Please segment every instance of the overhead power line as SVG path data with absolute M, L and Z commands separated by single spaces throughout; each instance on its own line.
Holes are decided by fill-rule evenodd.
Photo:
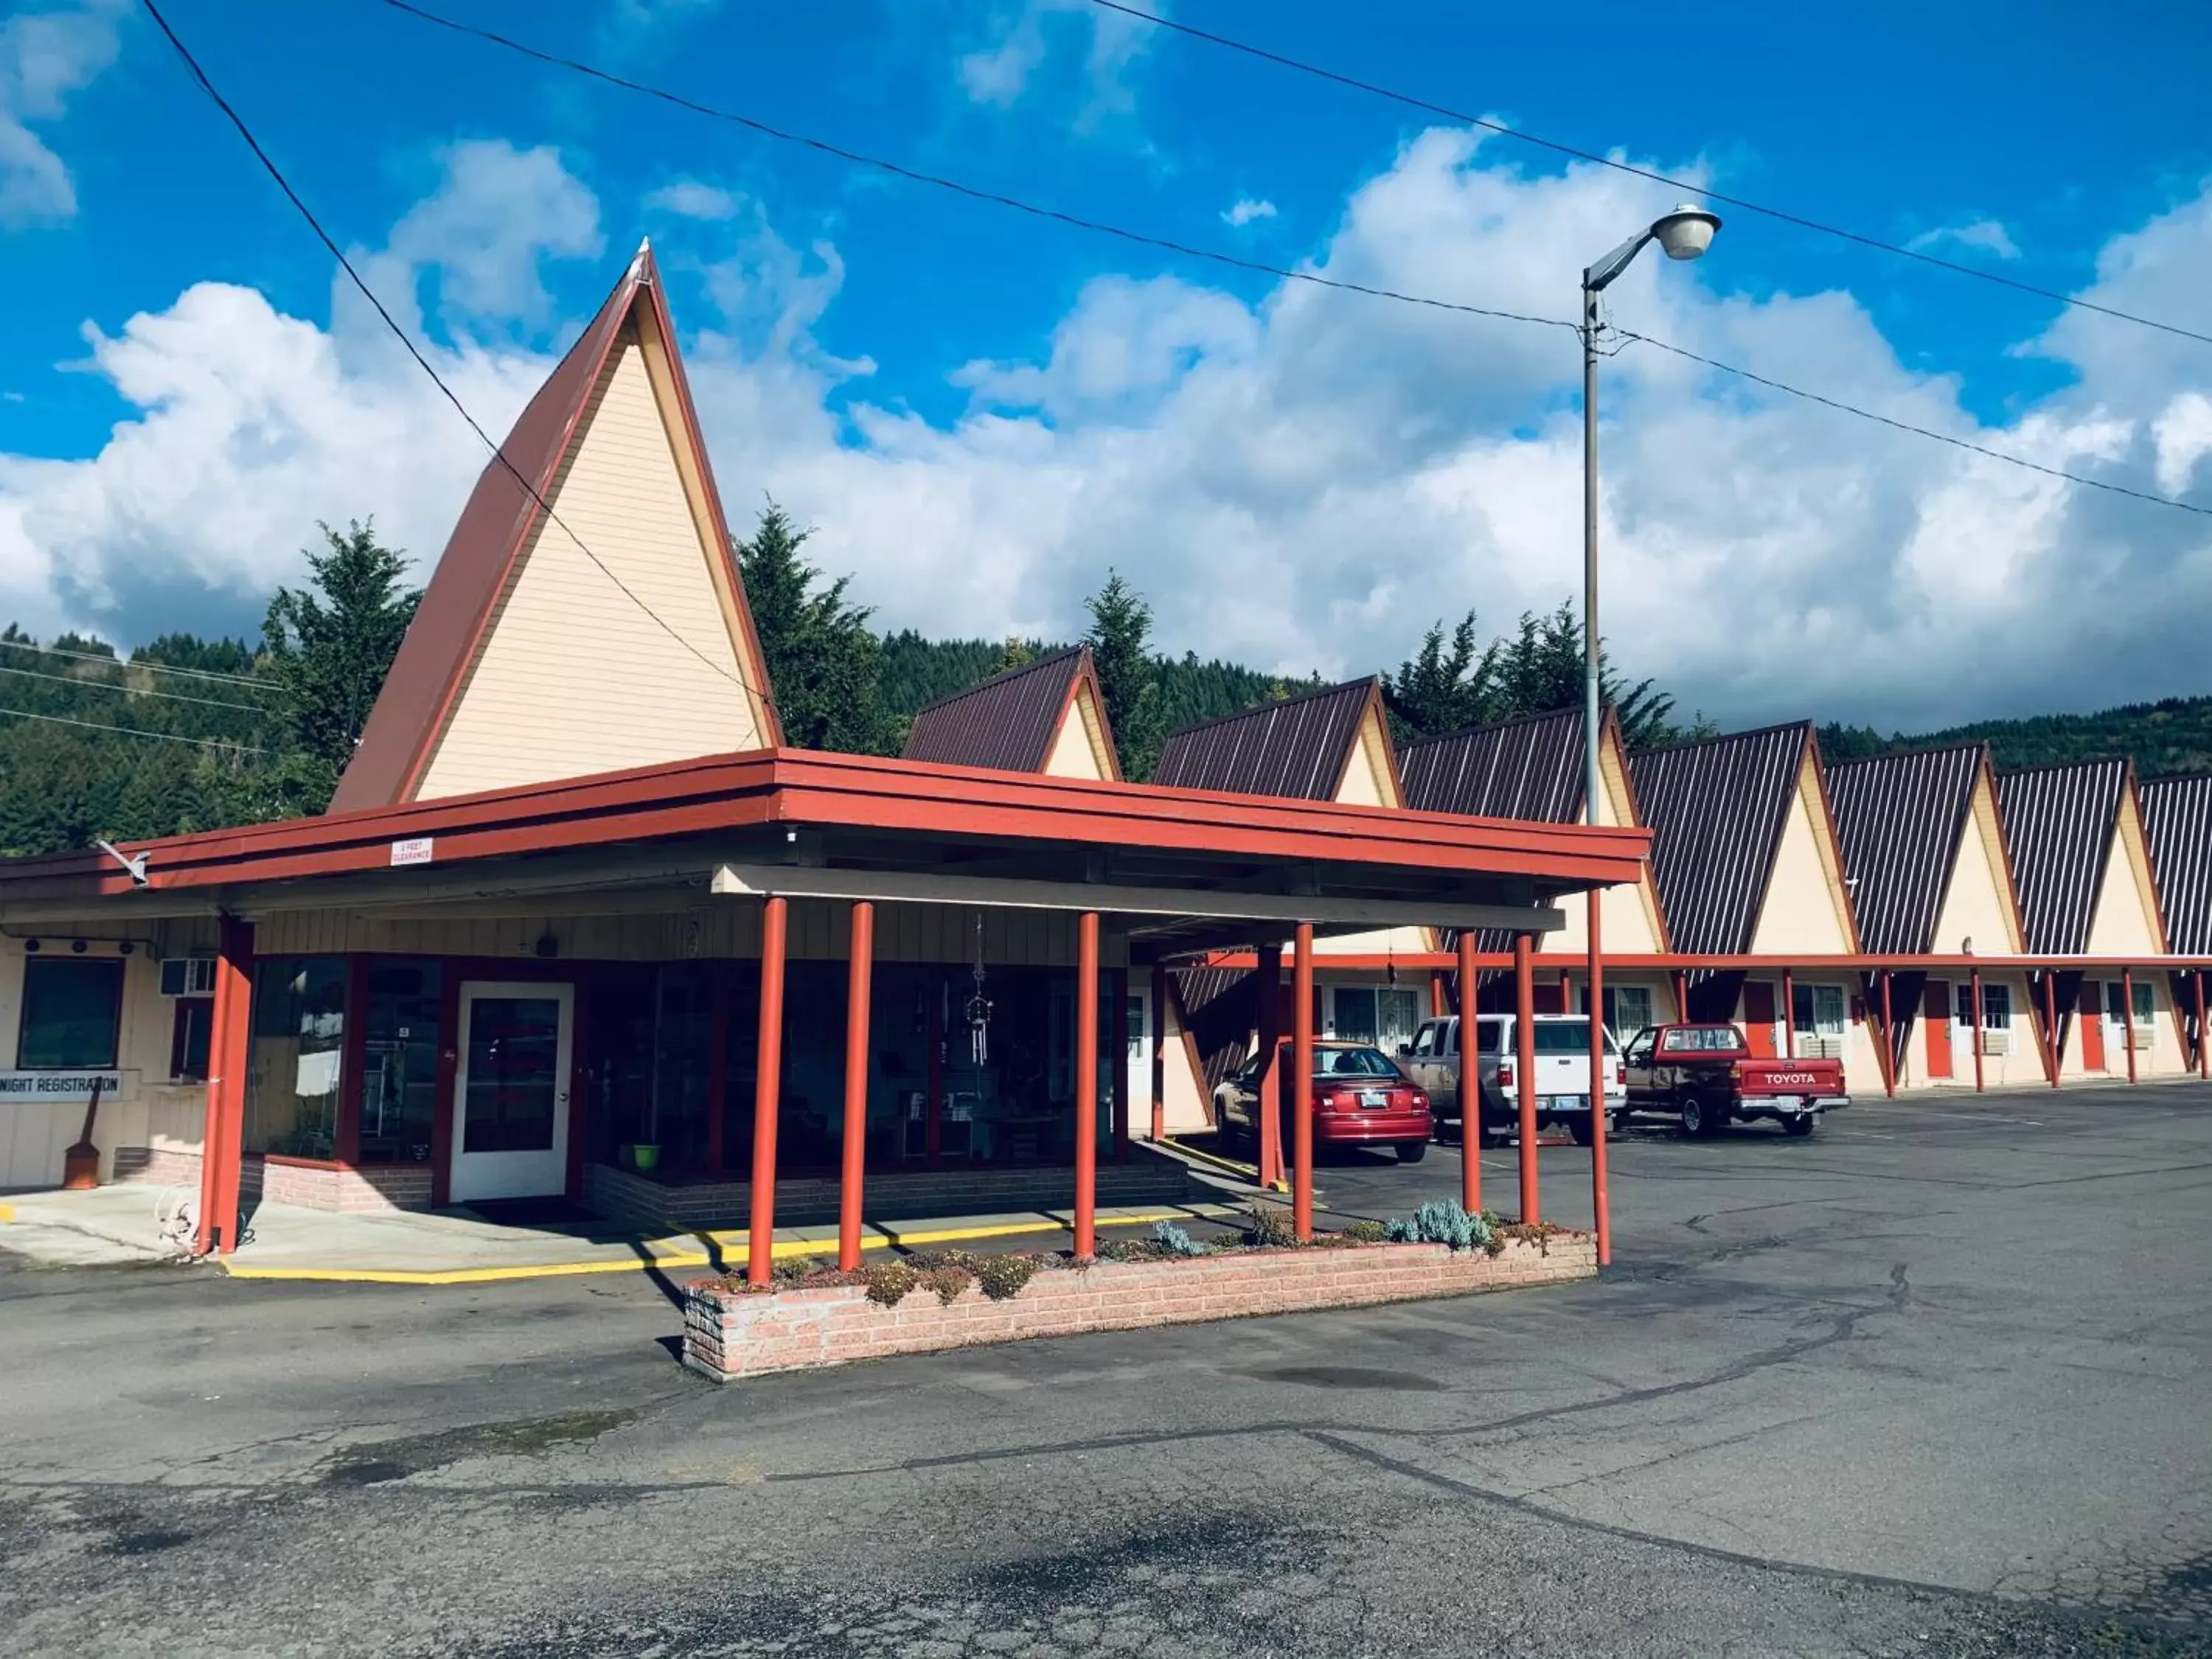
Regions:
M 1178 242 L 1037 204 L 786 130 L 434 12 L 407 0 L 381 0 L 390 9 L 530 58 L 782 142 L 973 199 L 1014 210 L 1036 218 L 1226 265 L 1402 303 L 1488 318 L 1580 331 L 1574 323 L 1341 281 Z M 1876 423 L 2072 483 L 2189 513 L 2212 516 L 2212 509 L 2043 465 L 1886 416 L 1679 348 L 1650 335 L 1621 335 L 1773 390 Z
M 197 738 L 10 708 L 0 708 L 0 716 L 63 725 L 92 731 L 256 754 L 270 752 L 264 748 L 221 738 Z
M 240 685 L 258 690 L 283 692 L 285 688 L 275 681 L 215 671 L 198 670 L 134 658 L 127 659 L 104 653 L 70 650 L 27 641 L 0 639 L 0 646 L 39 654 L 84 661 L 124 669 L 184 677 Z
M 1567 156 L 1680 190 L 1735 209 L 2071 307 L 2210 345 L 2212 335 L 2104 305 L 1784 210 L 1716 191 L 1710 186 L 1641 167 L 1446 106 L 1114 0 L 1090 0 L 1099 8 L 1299 73 Z
M 475 418 L 364 279 L 265 150 L 240 115 L 221 94 L 153 0 L 143 0 L 147 10 L 198 84 L 234 127 L 254 156 L 378 316 L 498 462 L 552 524 L 556 525 L 618 591 L 667 635 L 712 671 L 757 698 L 773 713 L 775 705 L 769 694 L 708 656 L 654 610 L 611 569 L 562 519 L 536 486 L 517 467 Z
M 135 687 L 115 681 L 94 679 L 0 665 L 0 674 L 31 678 L 81 689 L 95 689 L 197 705 L 234 710 L 264 718 L 270 712 L 266 707 L 230 701 L 204 698 L 147 687 Z
M 924 171 L 781 127 L 530 45 L 499 33 L 453 19 L 403 0 L 382 0 L 392 9 L 521 55 L 781 142 L 900 178 L 1061 224 L 1187 257 L 1278 278 L 1455 313 L 1574 330 L 1573 321 L 1478 306 L 1359 283 L 1145 233 L 1061 210 Z

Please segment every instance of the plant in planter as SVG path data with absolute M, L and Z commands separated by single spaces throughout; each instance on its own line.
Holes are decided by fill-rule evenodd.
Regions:
M 634 1168 L 641 1172 L 649 1172 L 656 1169 L 660 1149 L 657 1144 L 636 1144 L 631 1149 Z
M 1494 1255 L 1498 1251 L 1491 1248 L 1497 1235 L 1484 1216 L 1469 1212 L 1455 1200 L 1447 1199 L 1424 1202 L 1411 1218 L 1392 1218 L 1385 1225 L 1385 1237 L 1393 1242 L 1444 1243 L 1455 1253 L 1483 1248 Z

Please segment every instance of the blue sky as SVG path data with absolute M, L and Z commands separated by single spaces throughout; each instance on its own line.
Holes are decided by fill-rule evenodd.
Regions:
M 821 527 L 820 549 L 887 623 L 943 632 L 1067 631 L 1109 562 L 1152 594 L 1166 644 L 1293 671 L 1361 673 L 1396 662 L 1432 618 L 1474 606 L 1496 624 L 1572 592 L 1578 544 L 1572 337 L 1284 286 L 902 184 L 465 41 L 368 0 L 300 6 L 167 0 L 170 19 L 384 296 L 408 313 L 486 424 L 506 420 L 649 233 L 662 259 L 733 518 L 771 492 Z M 137 9 L 33 1 L 0 22 L 0 283 L 16 302 L 0 342 L 0 605 L 35 628 L 249 629 L 318 519 L 372 515 L 428 561 L 482 456 L 332 285 L 331 264 Z M 1862 5 L 1849 18 L 1761 4 L 1521 9 L 1173 0 L 1170 15 L 1717 188 L 2209 332 L 2212 15 L 2178 3 L 2080 10 L 2052 4 Z M 1161 236 L 1468 302 L 1571 317 L 1577 270 L 1678 193 L 1491 138 L 1070 0 L 834 0 L 798 8 L 742 0 L 444 0 L 450 14 L 846 146 Z M 1609 633 L 1621 658 L 1730 720 L 1832 714 L 1908 725 L 2208 690 L 2186 616 L 2212 597 L 2212 520 L 2039 481 L 1631 352 L 1607 366 Z M 1661 272 L 1650 257 L 1614 294 L 1619 322 L 2003 450 L 2212 506 L 2212 350 L 1735 212 L 1706 262 Z

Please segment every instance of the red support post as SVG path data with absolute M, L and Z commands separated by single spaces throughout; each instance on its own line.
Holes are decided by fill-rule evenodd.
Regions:
M 1127 968 L 1116 968 L 1110 973 L 1111 1037 L 1108 1049 L 1114 1058 L 1110 1079 L 1111 1129 L 1115 1161 L 1126 1164 L 1129 1155 L 1131 1105 L 1127 1035 L 1128 1000 Z
M 1531 935 L 1524 932 L 1515 935 L 1516 1021 L 1520 1152 L 1519 1158 L 1520 1219 L 1527 1224 L 1540 1221 L 1538 1178 L 1534 995 Z
M 240 1186 L 246 1082 L 250 1059 L 251 1010 L 255 931 L 253 923 L 227 916 L 222 918 L 210 1030 L 207 1100 L 204 1127 L 201 1210 L 194 1248 L 203 1255 L 212 1249 L 226 1255 L 235 1249 L 240 1225 Z
M 1785 965 L 1782 973 L 1782 1017 L 1784 1031 L 1784 1058 L 1794 1060 L 1796 1056 L 1796 1033 L 1794 1007 L 1794 979 L 1791 969 Z
M 2043 1042 L 2046 1069 L 2051 1087 L 2059 1088 L 2063 1060 L 2058 1030 L 2055 998 L 2055 972 L 2045 970 L 2043 984 L 2044 1021 Z
M 1887 1097 L 1894 1098 L 1897 1089 L 1896 1073 L 1899 1060 L 1894 1035 L 1891 972 L 1885 968 L 1880 976 L 1882 1072 Z
M 866 1155 L 867 1091 L 872 994 L 874 904 L 867 901 L 856 901 L 851 908 L 840 1193 L 839 1266 L 845 1272 L 857 1271 L 861 1263 L 861 1226 Z
M 1472 1214 L 1481 1209 L 1480 1156 L 1484 1140 L 1480 1121 L 1481 1091 L 1480 1073 L 1474 1049 L 1475 1030 L 1473 988 L 1476 985 L 1476 936 L 1473 929 L 1465 929 L 1458 936 L 1458 971 L 1462 988 L 1462 1012 L 1458 1042 L 1458 1098 L 1462 1127 L 1462 1206 Z
M 748 1280 L 755 1285 L 768 1285 L 773 1278 L 775 1189 L 788 900 L 772 895 L 763 901 L 753 1140 L 749 1208 Z
M 1155 1144 L 1164 1139 L 1166 1008 L 1169 988 L 1167 970 L 1164 963 L 1156 963 L 1152 969 L 1150 1004 L 1150 1064 L 1151 1139 Z
M 1606 1085 L 1609 1079 L 1603 1015 L 1603 973 L 1600 892 L 1593 891 L 1587 896 L 1589 1098 L 1591 1132 L 1593 1219 L 1598 1265 L 1606 1266 L 1611 1260 L 1607 1170 Z
M 2124 965 L 2122 969 L 2124 1030 L 2129 1082 L 2132 1085 L 2138 1082 L 2137 1052 L 2135 1022 L 2133 1017 L 2132 968 Z
M 1073 1222 L 1074 1258 L 1080 1261 L 1095 1256 L 1099 997 L 1099 915 L 1085 911 L 1079 916 L 1075 1078 L 1075 1188 Z
M 1985 1068 L 1984 1051 L 1984 1002 L 1981 976 L 1978 967 L 1970 970 L 1971 1034 L 1973 1053 L 1976 1092 L 1980 1093 L 1985 1090 Z
M 1281 945 L 1267 945 L 1257 948 L 1255 974 L 1259 1001 L 1255 1027 L 1262 1068 L 1258 1079 L 1256 1180 L 1263 1188 L 1279 1186 L 1282 1178 L 1280 1100 L 1282 1082 L 1279 1073 Z
M 1430 1003 L 1431 1018 L 1442 1018 L 1449 1014 L 1449 1000 L 1444 971 L 1432 969 L 1430 975 Z
M 2195 975 L 2195 1000 L 2197 1032 L 2197 1050 L 2200 1079 L 2212 1079 L 2212 1032 L 2207 1030 L 2206 973 L 2201 968 Z
M 1674 1021 L 1686 1023 L 1689 1018 L 1686 1001 L 1687 993 L 1686 973 L 1676 969 L 1671 975 L 1674 1000 Z
M 1314 1054 L 1313 984 L 1314 930 L 1311 924 L 1300 923 L 1295 935 L 1293 972 L 1292 1103 L 1293 1125 L 1292 1212 L 1296 1237 L 1302 1241 L 1313 1237 L 1313 1086 Z

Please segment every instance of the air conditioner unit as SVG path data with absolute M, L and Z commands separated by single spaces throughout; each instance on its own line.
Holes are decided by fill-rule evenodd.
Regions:
M 210 956 L 162 959 L 159 964 L 160 994 L 166 998 L 200 997 L 214 994 L 216 960 Z
M 1986 1056 L 2008 1056 L 2011 1051 L 2011 1038 L 2009 1031 L 1984 1028 L 1981 1035 L 1981 1053 Z
M 1807 1058 L 1826 1059 L 1842 1059 L 1844 1052 L 1844 1039 L 1835 1036 L 1800 1033 L 1796 1043 L 1798 1054 Z

